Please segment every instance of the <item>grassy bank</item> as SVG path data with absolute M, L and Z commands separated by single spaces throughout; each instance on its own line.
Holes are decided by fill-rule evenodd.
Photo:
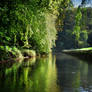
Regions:
M 81 59 L 87 60 L 91 61 L 92 59 L 92 47 L 88 47 L 90 48 L 85 48 L 77 49 L 65 50 L 61 51 L 64 53 L 77 57 Z
M 90 48 L 84 48 L 76 49 L 64 50 L 61 52 L 67 52 L 65 53 L 70 52 L 81 52 L 92 51 L 92 47 L 88 47 Z

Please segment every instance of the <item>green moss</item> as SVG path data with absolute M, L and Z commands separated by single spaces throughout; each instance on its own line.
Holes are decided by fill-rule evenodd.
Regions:
M 14 47 L 4 46 L 0 46 L 0 61 L 5 60 L 7 60 L 19 58 L 23 58 L 23 57 L 20 50 L 18 48 Z

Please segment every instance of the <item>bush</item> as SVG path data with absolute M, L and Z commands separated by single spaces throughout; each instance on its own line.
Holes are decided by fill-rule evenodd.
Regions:
M 0 24 L 1 22 L 0 29 L 0 45 L 5 46 L 10 46 L 8 47 L 16 46 L 18 48 L 27 48 L 36 50 L 38 53 L 45 52 L 50 52 L 52 47 L 55 45 L 56 35 L 57 31 L 56 33 L 55 24 L 55 20 L 54 15 L 51 14 L 53 9 L 54 9 L 54 5 L 52 9 L 51 4 L 52 3 L 46 0 L 43 0 L 42 2 L 39 0 L 34 0 L 22 1 L 24 2 L 17 0 L 16 1 L 8 0 L 10 1 L 4 0 L 4 2 L 1 2 L 0 7 Z M 60 3 L 61 0 L 59 0 Z
M 19 51 L 16 47 L 12 47 L 12 48 L 8 46 L 0 46 L 0 61 L 9 59 L 14 58 L 23 58 L 22 53 L 21 55 L 20 49 Z

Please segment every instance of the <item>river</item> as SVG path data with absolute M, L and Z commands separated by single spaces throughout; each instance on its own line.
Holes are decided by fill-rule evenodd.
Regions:
M 0 64 L 0 92 L 92 92 L 92 65 L 91 63 L 87 63 L 87 61 L 81 60 L 69 55 L 64 54 L 60 53 L 61 54 L 51 55 L 50 55 L 46 58 L 41 58 L 35 59 L 35 58 L 22 61 L 14 63 L 13 62 L 13 61 L 4 64 Z

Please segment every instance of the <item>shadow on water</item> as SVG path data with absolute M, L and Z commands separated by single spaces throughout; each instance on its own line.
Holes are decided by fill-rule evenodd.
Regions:
M 59 84 L 62 91 L 63 92 L 92 92 L 92 78 L 91 80 L 92 76 L 92 72 L 91 74 L 92 70 L 92 64 L 88 64 L 87 61 L 85 62 L 76 58 L 75 57 L 64 54 L 57 54 L 57 58 L 56 61 L 58 62 L 56 62 L 58 74 L 57 73 L 58 77 L 58 82 L 57 80 L 58 86 Z
M 71 53 L 70 51 L 69 53 L 65 53 L 65 54 L 73 56 L 79 59 L 89 63 L 90 64 L 92 64 L 92 53 L 88 52 L 89 53 L 81 53 L 77 52 L 79 53 L 73 52 Z
M 8 64 L 2 65 L 0 63 L 0 92 L 7 92 L 5 91 L 12 92 L 91 92 L 92 90 L 92 79 L 91 81 L 92 75 L 92 65 L 88 63 L 71 56 L 64 54 L 60 53 L 62 54 L 53 55 L 49 55 L 49 57 L 45 58 L 41 58 L 37 59 L 33 58 L 33 59 L 24 60 L 23 62 L 17 62 L 12 65 Z

